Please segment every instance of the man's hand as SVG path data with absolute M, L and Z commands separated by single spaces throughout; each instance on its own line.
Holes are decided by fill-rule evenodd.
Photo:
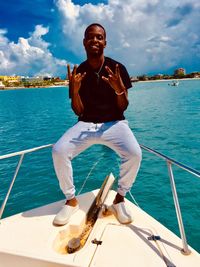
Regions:
M 121 94 L 123 92 L 125 93 L 126 90 L 120 75 L 119 65 L 117 64 L 116 63 L 115 73 L 113 73 L 113 71 L 107 66 L 105 67 L 108 73 L 108 78 L 107 78 L 104 76 L 102 76 L 102 79 L 106 82 L 115 90 L 116 94 Z
M 77 65 L 74 66 L 72 73 L 71 74 L 70 66 L 68 63 L 67 68 L 68 72 L 69 88 L 72 94 L 76 94 L 78 93 L 81 86 L 81 83 L 86 74 L 86 73 L 85 71 L 82 75 L 81 73 L 76 74 L 77 69 Z
M 70 70 L 70 65 L 68 64 L 67 66 L 68 72 L 69 86 L 70 94 L 72 101 L 71 103 L 73 111 L 75 112 L 75 114 L 79 116 L 82 115 L 83 111 L 84 111 L 84 107 L 82 103 L 81 99 L 79 95 L 79 90 L 81 86 L 81 83 L 86 74 L 86 72 L 82 74 L 80 73 L 76 74 L 77 68 L 76 64 L 73 69 L 72 74 Z

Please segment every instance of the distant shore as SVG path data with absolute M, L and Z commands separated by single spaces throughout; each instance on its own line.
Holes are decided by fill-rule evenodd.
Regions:
M 51 85 L 47 86 L 35 86 L 25 87 L 21 86 L 17 87 L 6 87 L 0 88 L 0 91 L 12 90 L 25 89 L 33 89 L 50 88 L 55 88 L 64 87 L 68 87 L 68 85 Z M 143 82 L 147 83 L 156 82 L 170 82 L 168 83 L 175 81 L 179 81 L 180 83 L 183 79 L 184 81 L 186 80 L 200 80 L 200 78 L 184 78 L 180 79 L 166 79 L 150 80 L 146 80 L 130 81 L 133 83 L 138 83 Z
M 147 80 L 141 81 L 143 80 L 137 81 L 133 81 L 134 83 L 141 82 L 170 82 L 177 81 L 181 82 L 183 80 L 200 80 L 200 78 L 184 78 L 180 79 L 166 79 L 152 80 Z
M 48 86 L 39 86 L 21 87 L 23 86 L 15 87 L 8 87 L 0 88 L 0 90 L 4 91 L 5 90 L 11 90 L 26 89 L 34 89 L 49 88 L 55 88 L 64 87 L 68 87 L 68 85 L 52 85 Z

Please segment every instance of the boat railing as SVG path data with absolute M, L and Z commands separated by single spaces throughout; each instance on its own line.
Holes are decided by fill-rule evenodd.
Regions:
M 157 156 L 161 158 L 166 161 L 169 175 L 172 193 L 175 207 L 178 224 L 181 237 L 182 241 L 182 253 L 186 255 L 190 254 L 190 250 L 189 250 L 185 233 L 179 202 L 173 173 L 172 166 L 173 165 L 175 165 L 184 170 L 198 177 L 200 177 L 200 172 L 177 161 L 157 151 L 146 146 L 141 144 L 141 148 L 148 152 Z M 30 153 L 46 148 L 52 147 L 54 145 L 52 144 L 47 144 L 49 145 L 45 145 L 17 152 L 4 155 L 0 156 L 0 160 L 10 158 L 16 156 L 20 156 L 16 169 L 11 182 L 7 193 L 3 202 L 1 206 L 0 213 L 0 220 L 1 220 L 5 207 L 9 197 L 11 191 L 18 173 L 21 165 L 24 158 L 24 155 Z
M 181 237 L 182 241 L 183 248 L 182 249 L 182 253 L 186 255 L 190 254 L 190 250 L 189 250 L 185 233 L 183 221 L 177 193 L 174 176 L 172 168 L 172 165 L 175 165 L 184 170 L 198 177 L 200 177 L 200 172 L 177 161 L 163 154 L 144 145 L 140 145 L 142 149 L 143 149 L 161 158 L 166 161 L 170 180 L 171 188 L 172 193 L 175 207 L 178 224 Z
M 11 158 L 16 156 L 20 156 L 17 166 L 12 179 L 11 183 L 10 183 L 8 191 L 3 202 L 1 206 L 0 213 L 0 220 L 1 220 L 7 202 L 11 191 L 15 181 L 20 168 L 24 158 L 24 155 L 30 153 L 46 148 L 52 147 L 54 145 L 52 144 L 47 144 L 49 145 L 45 145 L 29 149 L 12 153 L 11 153 L 4 155 L 0 156 L 0 160 L 5 159 Z

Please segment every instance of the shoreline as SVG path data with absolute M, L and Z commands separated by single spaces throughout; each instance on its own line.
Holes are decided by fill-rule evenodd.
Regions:
M 169 82 L 172 81 L 170 82 L 177 81 L 181 82 L 183 79 L 184 81 L 187 80 L 200 80 L 200 78 L 185 78 L 179 79 L 175 78 L 177 79 L 167 79 L 153 80 L 139 81 L 133 81 L 133 83 L 144 82 Z
M 52 85 L 48 86 L 39 86 L 35 87 L 37 86 L 33 87 L 21 87 L 23 86 L 19 87 L 8 87 L 0 88 L 0 91 L 14 90 L 18 90 L 23 89 L 23 90 L 30 89 L 40 89 L 51 88 L 68 87 L 68 85 Z
M 49 88 L 53 88 L 68 87 L 68 85 L 52 85 L 48 86 L 43 86 L 27 87 L 8 87 L 0 88 L 0 91 L 14 90 L 18 90 L 23 89 L 23 90 L 28 89 L 38 89 Z M 146 80 L 142 81 L 142 80 L 135 81 L 131 81 L 131 83 L 139 83 L 143 82 L 146 83 L 163 82 L 170 82 L 177 81 L 181 82 L 183 79 L 183 81 L 190 80 L 190 81 L 193 80 L 200 80 L 200 78 L 183 78 L 181 79 L 168 79 L 152 80 Z

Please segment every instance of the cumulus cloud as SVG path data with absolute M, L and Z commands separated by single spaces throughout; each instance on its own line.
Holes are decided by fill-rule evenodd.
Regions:
M 67 41 L 68 48 L 75 54 L 83 57 L 84 53 L 82 46 L 83 33 L 86 26 L 93 22 L 98 22 L 103 24 L 107 30 L 108 44 L 106 54 L 126 63 L 130 73 L 140 74 L 160 70 L 164 72 L 171 68 L 176 67 L 180 64 L 185 64 L 186 68 L 191 57 L 199 56 L 199 45 L 200 41 L 199 30 L 199 20 L 200 6 L 198 0 L 178 0 L 174 1 L 170 0 L 165 1 L 157 0 L 126 0 L 122 1 L 118 0 L 108 0 L 107 4 L 100 3 L 95 5 L 91 4 L 78 5 L 74 4 L 72 0 L 57 0 L 56 4 L 62 17 L 63 33 Z
M 19 38 L 17 43 L 8 40 L 5 36 L 7 32 L 6 30 L 0 30 L 0 70 L 1 74 L 8 75 L 16 74 L 21 75 L 43 75 L 48 73 L 50 75 L 57 75 L 64 70 L 64 66 L 66 66 L 66 61 L 55 58 L 49 50 L 50 44 L 43 40 L 42 36 L 47 34 L 49 30 L 48 27 L 44 27 L 41 25 L 36 25 L 34 32 L 30 34 L 30 37 L 26 39 L 22 37 Z
M 73 61 L 73 63 L 80 63 L 85 57 L 85 52 L 82 43 L 83 36 L 85 28 L 91 23 L 96 22 L 100 23 L 106 28 L 107 34 L 107 47 L 105 53 L 108 56 L 120 61 L 126 65 L 131 75 L 137 75 L 147 73 L 166 72 L 177 67 L 184 67 L 191 70 L 195 59 L 200 63 L 200 44 L 199 25 L 200 5 L 199 0 L 168 0 L 164 1 L 160 0 L 108 0 L 107 2 L 95 4 L 90 3 L 79 5 L 74 3 L 73 0 L 54 0 L 55 6 L 51 11 L 54 20 L 46 27 L 37 24 L 34 31 L 26 39 L 21 35 L 16 43 L 7 38 L 7 31 L 4 29 L 0 29 L 0 74 L 22 74 L 27 75 L 48 73 L 52 75 L 59 75 L 64 74 L 65 70 L 66 61 Z M 55 55 L 65 58 L 65 60 L 59 59 Z M 195 64 L 199 68 L 199 63 Z

